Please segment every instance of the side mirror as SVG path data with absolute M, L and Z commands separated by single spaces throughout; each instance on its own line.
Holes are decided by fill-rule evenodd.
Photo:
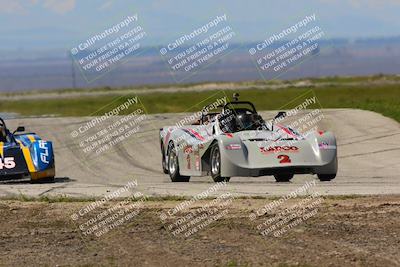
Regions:
M 282 111 L 278 112 L 278 114 L 274 117 L 274 121 L 275 120 L 279 118 L 283 118 L 282 119 L 287 116 L 286 112 Z
M 14 132 L 14 133 L 19 132 L 24 132 L 25 131 L 25 127 L 23 126 L 19 126 Z

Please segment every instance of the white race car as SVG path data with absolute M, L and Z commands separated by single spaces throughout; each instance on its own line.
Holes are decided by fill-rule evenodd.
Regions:
M 304 136 L 289 127 L 274 122 L 286 116 L 286 112 L 279 112 L 277 116 L 268 123 L 258 114 L 254 105 L 249 102 L 236 99 L 219 107 L 221 111 L 209 113 L 207 107 L 205 107 L 199 120 L 190 125 L 181 127 L 173 126 L 166 126 L 160 129 L 160 135 L 163 171 L 168 174 L 173 182 L 188 182 L 191 176 L 200 176 L 211 175 L 215 182 L 228 181 L 233 176 L 257 177 L 258 176 L 273 175 L 277 182 L 288 182 L 296 174 L 316 174 L 321 181 L 329 181 L 335 178 L 338 168 L 336 138 L 331 132 L 312 132 Z

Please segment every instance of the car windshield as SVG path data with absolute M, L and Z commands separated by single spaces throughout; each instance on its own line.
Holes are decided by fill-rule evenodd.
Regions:
M 237 108 L 235 109 L 227 109 L 220 117 L 219 121 L 221 130 L 226 133 L 232 133 L 241 131 L 246 130 L 256 130 L 261 128 L 266 124 L 262 118 L 259 114 L 255 113 L 251 110 L 246 108 Z
M 0 122 L 0 142 L 10 142 L 10 138 L 9 133 L 6 127 L 4 122 Z

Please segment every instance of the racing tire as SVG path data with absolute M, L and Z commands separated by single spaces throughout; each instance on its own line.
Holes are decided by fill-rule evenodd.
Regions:
M 163 145 L 161 142 L 161 146 L 162 160 L 162 166 L 163 172 L 164 174 L 168 174 L 169 173 L 167 167 L 167 163 L 165 159 L 165 154 Z
M 276 174 L 274 175 L 276 182 L 288 182 L 293 178 L 294 174 Z
M 214 182 L 228 182 L 230 181 L 230 177 L 222 177 L 221 174 L 221 159 L 219 147 L 217 143 L 216 143 L 212 146 L 211 150 L 210 157 L 211 177 L 213 178 Z
M 179 170 L 179 164 L 177 155 L 175 150 L 173 146 L 170 146 L 168 156 L 168 172 L 170 176 L 172 182 L 189 182 L 190 178 L 190 176 L 184 176 L 180 175 Z
M 54 176 L 52 177 L 47 177 L 43 179 L 43 182 L 50 183 L 54 183 L 55 181 L 55 177 Z
M 336 174 L 317 174 L 318 178 L 321 182 L 329 181 L 333 180 L 336 176 Z
M 31 180 L 32 185 L 33 184 L 48 183 L 53 183 L 55 182 L 55 178 L 54 176 L 52 177 L 48 177 L 35 180 Z

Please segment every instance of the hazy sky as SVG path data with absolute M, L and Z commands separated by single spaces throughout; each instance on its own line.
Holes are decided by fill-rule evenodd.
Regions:
M 400 0 L 281 0 L 277 1 L 255 0 L 225 0 L 221 1 L 209 0 L 194 1 L 184 0 L 144 0 L 140 1 L 108 0 L 0 0 L 0 30 L 1 38 L 0 49 L 20 49 L 27 50 L 31 48 L 38 49 L 67 49 L 79 42 L 119 22 L 128 15 L 138 14 L 140 20 L 143 24 L 148 35 L 147 42 L 152 45 L 165 44 L 174 38 L 203 24 L 217 15 L 227 14 L 229 23 L 237 33 L 239 41 L 254 41 L 263 40 L 269 34 L 274 33 L 296 22 L 306 15 L 316 14 L 319 24 L 324 30 L 327 37 L 344 37 L 348 38 L 400 36 Z

